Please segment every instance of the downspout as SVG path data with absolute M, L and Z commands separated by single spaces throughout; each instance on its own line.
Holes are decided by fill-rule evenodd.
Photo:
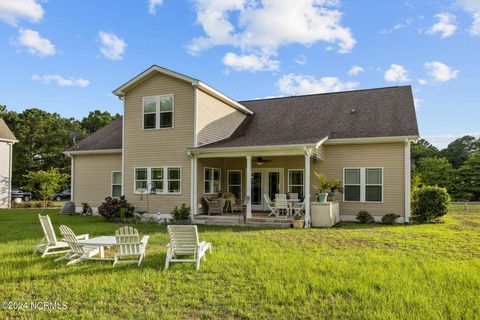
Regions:
M 410 196 L 411 188 L 411 141 L 413 141 L 409 139 L 405 139 L 405 146 L 404 163 L 405 173 L 404 171 L 405 181 L 404 183 L 405 187 L 405 195 L 404 204 L 405 214 L 404 219 L 405 223 L 409 223 L 410 220 L 411 202 Z

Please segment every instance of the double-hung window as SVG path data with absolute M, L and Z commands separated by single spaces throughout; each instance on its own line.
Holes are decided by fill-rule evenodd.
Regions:
M 143 97 L 143 129 L 149 129 L 173 128 L 174 124 L 174 98 L 173 94 L 164 95 L 147 97 Z
M 112 173 L 112 189 L 111 196 L 114 197 L 120 197 L 122 194 L 122 172 L 120 171 L 115 171 L 113 172 Z
M 304 170 L 302 169 L 290 169 L 292 170 L 288 170 L 288 192 L 291 193 L 296 193 L 300 196 L 298 197 L 303 197 L 304 195 Z
M 363 202 L 383 202 L 383 168 L 344 168 L 344 201 Z
M 205 187 L 204 193 L 207 194 L 212 194 L 217 193 L 220 191 L 221 175 L 221 170 L 217 168 L 206 168 L 208 167 L 204 168 L 204 189 Z
M 182 183 L 181 167 L 168 167 L 153 167 L 135 168 L 135 193 L 137 194 L 141 193 L 158 194 L 181 194 L 181 181 Z
M 242 189 L 242 175 L 240 170 L 230 170 L 229 172 L 228 170 L 227 183 L 227 191 L 234 194 L 237 199 L 241 199 Z

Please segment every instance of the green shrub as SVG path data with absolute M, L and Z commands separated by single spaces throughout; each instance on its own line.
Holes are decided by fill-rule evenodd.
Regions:
M 426 186 L 414 189 L 412 193 L 412 220 L 424 222 L 443 216 L 447 214 L 447 210 L 450 200 L 450 198 L 447 192 L 446 188 L 443 188 L 435 186 Z
M 394 213 L 391 213 L 384 215 L 381 220 L 383 224 L 392 225 L 396 223 L 396 220 L 401 216 L 399 215 Z
M 174 223 L 180 222 L 181 223 L 190 222 L 190 207 L 187 207 L 186 204 L 182 204 L 180 208 L 179 209 L 176 205 L 173 211 L 171 212 L 173 219 Z
M 361 223 L 371 223 L 375 222 L 374 218 L 372 216 L 369 212 L 365 211 L 361 211 L 357 214 L 356 219 Z
M 115 198 L 109 197 L 105 198 L 105 200 L 98 208 L 98 213 L 108 219 L 116 218 L 120 218 L 124 219 L 125 218 L 132 217 L 134 213 L 134 208 L 126 199 L 124 195 L 119 198 Z

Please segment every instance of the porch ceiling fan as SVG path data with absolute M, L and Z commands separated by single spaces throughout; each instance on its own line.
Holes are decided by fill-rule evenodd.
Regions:
M 264 163 L 273 162 L 273 160 L 264 159 L 263 157 L 257 157 L 256 159 L 257 165 L 262 165 Z

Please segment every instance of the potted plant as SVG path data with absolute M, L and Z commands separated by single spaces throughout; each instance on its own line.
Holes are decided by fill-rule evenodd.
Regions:
M 341 180 L 337 179 L 333 179 L 329 181 L 330 187 L 330 191 L 329 195 L 331 196 L 332 202 L 335 202 L 336 200 L 337 191 L 342 191 L 341 184 Z
M 299 215 L 297 215 L 293 217 L 293 221 L 292 222 L 293 228 L 298 229 L 304 228 L 304 217 Z
M 330 183 L 326 178 L 324 174 L 318 172 L 314 172 L 315 175 L 317 179 L 317 183 L 318 184 L 313 187 L 319 191 L 316 193 L 317 201 L 321 203 L 326 203 L 327 201 L 328 192 L 332 191 L 331 190 Z

